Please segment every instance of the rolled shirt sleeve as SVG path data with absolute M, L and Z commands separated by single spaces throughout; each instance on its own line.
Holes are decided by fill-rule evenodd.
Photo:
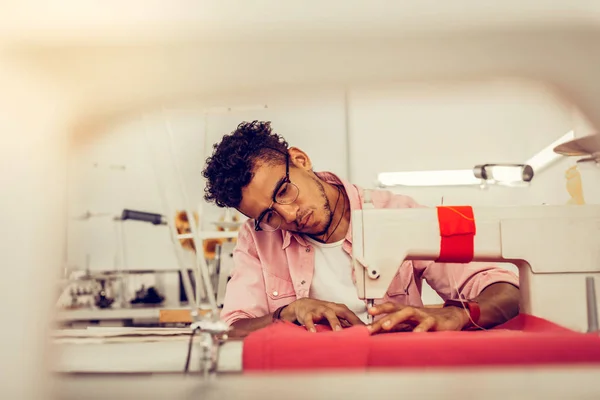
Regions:
M 440 296 L 444 301 L 450 299 L 474 299 L 487 287 L 493 284 L 502 282 L 511 284 L 518 288 L 519 286 L 519 278 L 515 273 L 499 266 L 491 264 L 479 262 L 474 262 L 466 264 L 448 263 L 439 263 L 424 261 L 413 261 L 415 272 L 420 275 Z

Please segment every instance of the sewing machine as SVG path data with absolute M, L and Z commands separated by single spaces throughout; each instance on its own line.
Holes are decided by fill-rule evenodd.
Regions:
M 4 111 L 0 123 L 1 174 L 9 189 L 0 200 L 4 226 L 11 229 L 3 235 L 2 265 L 13 266 L 9 279 L 0 280 L 3 319 L 12 325 L 3 332 L 0 385 L 1 398 L 51 398 L 54 387 L 61 398 L 132 398 L 178 397 L 231 398 L 242 393 L 245 398 L 264 398 L 264 387 L 292 398 L 369 397 L 379 388 L 405 395 L 465 398 L 465 387 L 455 382 L 470 382 L 468 388 L 488 398 L 560 396 L 598 398 L 598 369 L 551 370 L 526 368 L 507 371 L 444 371 L 437 374 L 397 373 L 369 375 L 325 374 L 287 378 L 243 376 L 204 384 L 199 380 L 165 377 L 150 382 L 143 377 L 115 379 L 108 377 L 55 379 L 48 372 L 53 349 L 47 345 L 47 328 L 53 320 L 51 284 L 63 262 L 65 218 L 66 135 L 99 134 L 107 127 L 148 111 L 190 99 L 205 101 L 221 96 L 277 88 L 357 84 L 434 79 L 459 81 L 472 78 L 510 76 L 549 84 L 584 114 L 592 126 L 600 127 L 600 25 L 597 20 L 598 3 L 571 0 L 561 2 L 539 1 L 534 4 L 506 0 L 492 6 L 475 1 L 437 3 L 404 1 L 376 3 L 338 1 L 324 8 L 322 2 L 261 2 L 262 8 L 248 2 L 192 5 L 184 0 L 161 4 L 149 2 L 32 4 L 26 1 L 8 3 L 0 14 L 0 108 Z M 555 274 L 537 273 L 551 267 L 531 260 L 533 253 L 516 253 L 521 248 L 510 238 L 504 238 L 498 228 L 511 225 L 510 214 L 496 215 L 486 230 L 484 210 L 475 210 L 479 231 L 475 246 L 494 259 L 521 257 L 530 262 L 534 297 L 528 302 L 531 312 L 547 313 L 538 307 L 538 282 L 545 286 Z M 435 214 L 423 210 L 423 252 L 436 256 L 437 229 Z M 562 300 L 567 302 L 567 294 L 585 291 L 576 277 L 568 291 L 556 286 Z M 386 284 L 384 278 L 367 287 L 364 296 L 376 296 Z M 380 216 L 370 210 L 364 214 L 366 230 Z M 394 251 L 391 264 L 395 268 L 404 256 Z M 578 266 L 581 274 L 594 267 L 587 261 Z M 568 322 L 583 327 L 581 315 Z M 365 247 L 367 261 L 372 259 L 372 247 Z M 513 392 L 505 393 L 508 381 Z M 322 13 L 316 22 L 315 9 Z
M 568 328 L 584 332 L 589 329 L 588 304 L 586 293 L 586 277 L 600 278 L 600 205 L 576 206 L 473 207 L 476 228 L 472 261 L 514 263 L 519 269 L 521 297 L 521 312 L 541 317 Z M 353 211 L 353 247 L 355 272 L 359 297 L 368 300 L 383 298 L 403 261 L 408 260 L 437 260 L 440 255 L 440 230 L 437 209 L 367 209 Z
M 359 298 L 367 300 L 368 304 L 384 297 L 401 264 L 409 260 L 438 260 L 443 256 L 442 262 L 466 263 L 470 261 L 512 263 L 519 268 L 521 300 L 519 309 L 523 313 L 537 316 L 577 331 L 598 331 L 598 299 L 595 294 L 596 280 L 600 275 L 600 205 L 596 205 L 599 199 L 593 195 L 600 184 L 600 134 L 582 136 L 553 148 L 556 153 L 569 156 L 581 156 L 577 163 L 594 171 L 584 184 L 591 205 L 566 206 L 548 205 L 517 207 L 485 207 L 467 208 L 474 215 L 465 216 L 457 207 L 445 206 L 434 208 L 400 209 L 375 209 L 369 191 L 365 192 L 363 209 L 353 211 L 353 261 Z M 473 220 L 472 233 L 466 258 L 464 254 L 442 255 L 442 241 L 447 233 L 443 230 L 444 216 L 438 209 L 467 220 Z M 473 174 L 481 178 L 485 175 L 475 170 Z M 466 234 L 457 230 L 455 234 Z

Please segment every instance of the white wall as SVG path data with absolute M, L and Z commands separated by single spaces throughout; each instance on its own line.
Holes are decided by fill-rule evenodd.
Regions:
M 210 105 L 200 105 L 148 115 L 141 121 L 133 121 L 107 134 L 94 137 L 80 137 L 73 141 L 70 171 L 69 212 L 72 216 L 87 211 L 119 212 L 124 207 L 172 214 L 184 205 L 170 154 L 165 120 L 170 124 L 184 183 L 192 205 L 201 204 L 204 184 L 201 174 L 205 159 L 212 151 L 212 144 L 235 129 L 241 121 L 270 120 L 275 131 L 283 135 L 292 146 L 300 147 L 310 155 L 317 170 L 330 170 L 365 187 L 372 187 L 378 172 L 449 169 L 470 169 L 476 164 L 491 162 L 523 162 L 573 127 L 572 110 L 546 88 L 527 83 L 496 81 L 465 83 L 416 83 L 352 88 L 346 91 L 306 88 L 294 91 L 258 93 L 214 100 Z M 520 204 L 563 204 L 568 200 L 563 173 L 575 160 L 565 159 L 535 178 L 530 188 L 493 187 L 485 191 L 474 188 L 394 188 L 396 192 L 412 195 L 419 203 L 432 206 L 439 204 L 443 195 L 445 204 L 497 205 Z M 92 254 L 91 263 L 96 268 L 110 268 L 115 251 L 110 222 L 100 220 L 84 222 L 69 221 L 69 262 L 80 265 L 85 259 L 85 253 Z M 131 223 L 126 233 L 128 268 L 163 268 L 176 262 L 166 229 Z M 159 176 L 167 185 L 168 210 L 164 212 L 144 134 L 144 128 L 149 134 Z M 203 205 L 203 229 L 210 229 L 221 211 L 211 205 Z M 431 291 L 425 291 L 425 302 L 432 303 L 440 300 Z M 111 169 L 111 165 L 126 165 L 125 170 Z
M 168 149 L 167 135 L 158 138 L 153 129 L 159 126 L 148 121 L 150 141 L 146 141 L 145 121 L 141 119 L 118 127 L 101 135 L 77 137 L 71 143 L 69 166 L 69 178 L 68 265 L 75 267 L 96 270 L 107 270 L 115 268 L 120 262 L 118 225 L 111 218 L 120 214 L 124 208 L 150 212 L 163 213 L 163 201 L 157 186 L 157 176 L 153 167 L 151 150 L 163 149 L 157 156 L 160 165 L 169 165 L 164 162 Z M 125 269 L 167 269 L 176 267 L 176 260 L 167 227 L 129 221 L 123 224 L 123 236 L 125 247 Z M 176 186 L 170 170 L 157 169 L 158 178 L 168 183 L 167 199 L 174 206 L 181 206 L 181 195 L 172 189 Z M 103 215 L 87 220 L 78 219 L 87 211 Z M 194 135 L 186 135 L 187 148 L 194 148 Z M 202 144 L 203 134 L 200 130 L 199 139 Z
M 472 169 L 476 164 L 493 163 L 522 163 L 552 142 L 572 129 L 570 108 L 560 102 L 553 93 L 543 87 L 507 81 L 466 83 L 435 83 L 410 84 L 351 90 L 349 98 L 349 125 L 351 134 L 350 155 L 352 162 L 351 176 L 354 181 L 364 186 L 373 186 L 378 172 L 459 169 Z M 485 192 L 473 187 L 419 188 L 403 188 L 401 192 L 417 197 L 420 202 L 429 205 L 439 205 L 443 195 L 445 204 L 468 202 L 474 204 L 516 204 L 566 201 L 564 191 L 554 185 L 563 170 L 564 165 L 536 176 L 530 188 L 522 190 L 494 187 Z

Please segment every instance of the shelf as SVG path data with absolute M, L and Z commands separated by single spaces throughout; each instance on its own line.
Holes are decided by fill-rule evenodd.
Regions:
M 213 239 L 220 239 L 237 238 L 239 231 L 202 231 L 198 233 L 202 240 Z M 177 239 L 192 239 L 193 235 L 190 233 L 186 234 L 181 234 L 177 235 Z
M 103 309 L 87 309 L 65 310 L 61 310 L 56 313 L 55 318 L 56 323 L 57 322 L 90 321 L 91 320 L 116 320 L 139 319 L 150 319 L 159 321 L 161 311 L 166 309 L 171 310 L 185 310 L 190 308 L 184 307 L 171 307 L 161 306 L 159 307 L 127 308 Z

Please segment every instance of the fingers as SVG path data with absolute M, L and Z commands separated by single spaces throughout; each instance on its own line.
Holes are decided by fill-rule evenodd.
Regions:
M 305 315 L 300 322 L 303 323 L 307 330 L 311 332 L 316 332 L 316 329 L 314 321 L 315 321 L 315 315 L 311 313 L 307 313 L 309 314 L 305 314 Z
M 387 314 L 395 312 L 400 310 L 405 307 L 401 305 L 395 304 L 391 302 L 385 302 L 387 303 L 380 304 L 373 307 L 369 308 L 368 313 L 373 316 L 381 314 Z
M 354 325 L 346 320 L 347 319 L 340 318 L 340 322 L 343 328 L 348 328 Z
M 302 316 L 298 321 L 303 324 L 308 331 L 312 332 L 316 332 L 316 328 L 315 323 L 325 320 L 327 320 L 332 330 L 342 330 L 342 325 L 337 317 L 335 312 L 331 309 L 323 307 L 307 313 Z
M 308 331 L 316 332 L 315 323 L 327 321 L 334 331 L 340 330 L 344 327 L 348 327 L 356 325 L 366 325 L 357 315 L 342 304 L 312 300 L 311 302 L 303 307 L 296 309 L 296 318 L 298 322 L 304 325 Z
M 344 308 L 346 309 L 336 310 L 336 315 L 341 318 L 342 318 L 352 325 L 364 325 L 364 322 L 354 313 L 345 307 Z
M 338 331 L 342 329 L 341 324 L 337 317 L 336 313 L 330 308 L 328 308 L 323 312 L 324 316 L 327 320 L 334 331 Z
M 413 330 L 413 332 L 426 332 L 434 329 L 436 322 L 435 318 L 434 318 L 430 316 L 423 319 L 420 324 L 416 326 Z
M 363 326 L 367 324 L 363 321 L 357 316 L 354 313 L 350 312 L 352 314 L 349 314 L 348 318 L 351 318 L 351 320 L 345 319 L 344 320 L 348 321 L 349 326 L 358 326 L 356 325 Z
M 372 315 L 388 314 L 382 316 L 379 320 L 367 327 L 372 334 L 380 332 L 403 330 L 412 330 L 415 332 L 424 332 L 436 329 L 437 321 L 430 313 L 413 307 L 396 304 L 389 302 L 371 308 L 367 311 Z M 308 331 L 312 332 L 316 332 L 316 323 L 327 321 L 333 331 L 338 331 L 345 327 L 356 325 L 365 325 L 356 314 L 351 311 L 344 305 L 333 303 L 322 303 L 314 307 L 315 306 L 306 309 L 298 315 L 298 321 L 303 324 Z
M 411 307 L 407 307 L 395 312 L 391 313 L 375 322 L 369 327 L 370 333 L 376 333 L 382 331 L 390 331 L 396 326 L 402 323 L 407 322 L 413 322 L 419 324 L 423 318 L 421 318 L 421 314 L 417 312 L 417 310 Z
M 344 304 L 332 303 L 327 303 L 327 307 L 331 308 L 335 313 L 337 317 L 341 320 L 342 326 L 346 327 L 356 325 L 365 325 L 365 323 L 353 312 Z M 346 322 L 344 325 L 344 319 Z

